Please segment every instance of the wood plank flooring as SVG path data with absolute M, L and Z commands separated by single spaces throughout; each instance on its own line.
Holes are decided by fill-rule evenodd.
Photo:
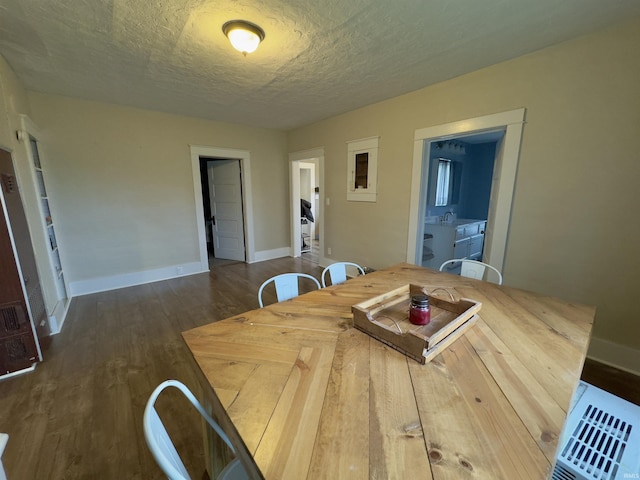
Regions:
M 261 282 L 275 274 L 292 271 L 308 273 L 320 278 L 321 269 L 306 259 L 284 258 L 250 265 L 243 263 L 216 262 L 208 273 L 74 298 L 62 332 L 51 339 L 44 353 L 45 361 L 32 373 L 0 382 L 0 431 L 10 435 L 3 461 L 9 480 L 52 479 L 148 479 L 164 478 L 147 449 L 142 430 L 142 417 L 145 404 L 152 390 L 166 378 L 178 379 L 199 395 L 191 357 L 179 333 L 183 331 L 258 307 L 257 292 Z M 168 390 L 158 400 L 157 407 L 193 478 L 203 478 L 204 462 L 199 417 L 175 391 Z M 583 379 L 626 398 L 638 398 L 639 378 L 587 360 Z M 265 300 L 267 304 L 276 300 L 271 292 Z
M 208 273 L 74 298 L 61 334 L 52 337 L 44 353 L 44 360 L 34 372 L 0 382 L 0 430 L 10 436 L 3 460 L 9 480 L 50 479 L 139 479 L 164 478 L 147 449 L 142 430 L 142 418 L 147 399 L 154 388 L 166 378 L 178 379 L 199 395 L 191 357 L 180 335 L 183 331 L 258 307 L 257 292 L 262 282 L 275 274 L 293 271 L 308 273 L 320 278 L 321 269 L 314 263 L 302 259 L 285 258 L 256 264 L 234 263 L 214 264 Z M 202 478 L 204 463 L 199 416 L 179 394 L 170 388 L 158 399 L 157 407 L 193 478 Z M 265 304 L 276 300 L 272 293 L 265 297 Z
M 587 358 L 584 365 L 581 377 L 585 381 L 635 404 L 640 405 L 640 377 L 625 371 L 623 371 L 591 359 Z

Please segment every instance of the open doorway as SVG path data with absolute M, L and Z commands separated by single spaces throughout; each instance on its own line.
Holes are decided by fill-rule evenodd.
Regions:
M 200 167 L 202 188 L 204 216 L 206 228 L 207 248 L 210 264 L 216 264 L 224 260 L 245 261 L 244 222 L 242 198 L 242 186 L 241 182 L 242 174 L 240 160 L 200 157 Z
M 318 264 L 319 242 L 319 230 L 315 220 L 318 215 L 320 207 L 319 202 L 319 186 L 317 182 L 317 159 L 310 162 L 300 162 L 300 192 L 301 214 L 301 255 L 314 263 Z
M 316 264 L 321 264 L 323 256 L 324 233 L 323 212 L 323 165 L 324 157 L 322 149 L 307 151 L 290 154 L 290 175 L 291 235 L 291 256 L 305 258 Z
M 437 269 L 446 261 L 456 258 L 465 258 L 482 261 L 486 229 L 490 204 L 490 196 L 496 154 L 504 136 L 504 129 L 431 141 L 427 148 L 429 154 L 422 169 L 427 169 L 427 176 L 422 188 L 426 188 L 426 200 L 424 222 L 424 241 L 417 244 L 418 256 L 422 259 L 421 266 Z M 453 264 L 449 273 L 456 273 L 460 268 L 460 264 Z
M 510 111 L 417 130 L 414 137 L 414 150 L 407 258 L 409 263 L 422 264 L 422 258 L 425 226 L 427 198 L 431 153 L 431 149 L 438 142 L 460 137 L 470 137 L 504 131 L 504 136 L 496 145 L 495 162 L 492 177 L 484 242 L 483 260 L 491 264 L 501 271 L 503 270 L 519 154 L 524 121 L 525 109 Z
M 244 261 L 251 263 L 255 261 L 255 254 L 253 226 L 252 192 L 250 187 L 251 183 L 250 152 L 243 150 L 203 146 L 190 146 L 194 190 L 195 208 L 195 220 L 198 234 L 201 271 L 209 271 L 209 254 L 207 246 L 207 240 L 208 234 L 214 242 L 211 228 L 213 221 L 210 207 L 209 215 L 205 214 L 205 194 L 203 190 L 204 180 L 202 170 L 202 161 L 206 162 L 207 189 L 209 181 L 209 173 L 208 163 L 221 166 L 219 177 L 231 176 L 235 178 L 239 175 L 240 204 L 236 199 L 235 206 L 221 205 L 216 213 L 216 223 L 224 219 L 226 229 L 232 229 L 237 235 L 242 228 L 241 237 L 245 244 L 239 250 L 244 252 Z M 226 223 L 229 210 L 236 215 L 235 226 Z M 219 190 L 224 190 L 223 194 L 230 194 L 233 188 L 229 187 L 223 179 Z M 231 171 L 236 171 L 238 174 L 222 171 L 225 166 Z M 242 219 L 241 227 L 238 215 L 239 211 Z M 238 243 L 242 240 L 237 238 L 232 243 Z M 221 241 L 221 246 L 229 240 Z M 220 217 L 221 212 L 225 214 Z

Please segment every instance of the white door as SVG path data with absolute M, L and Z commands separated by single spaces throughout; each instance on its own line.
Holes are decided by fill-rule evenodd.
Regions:
M 212 235 L 215 258 L 245 261 L 245 249 L 243 219 L 240 162 L 236 160 L 211 160 L 207 165 L 209 183 L 212 227 Z

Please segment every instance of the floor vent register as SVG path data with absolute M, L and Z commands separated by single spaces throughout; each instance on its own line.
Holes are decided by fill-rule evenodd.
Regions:
M 566 423 L 560 443 L 552 480 L 609 480 L 640 479 L 640 407 L 585 382 L 581 381 L 574 397 L 573 406 Z

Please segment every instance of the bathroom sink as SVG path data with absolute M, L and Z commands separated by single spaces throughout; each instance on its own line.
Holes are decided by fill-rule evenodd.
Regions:
M 476 219 L 456 219 L 449 223 L 453 225 L 459 225 L 473 223 L 484 221 L 486 220 Z
M 425 224 L 434 225 L 453 226 L 457 226 L 472 223 L 480 222 L 486 220 L 474 219 L 456 219 L 445 221 L 447 222 L 437 219 L 432 219 L 435 217 L 432 217 L 426 221 L 425 220 Z

